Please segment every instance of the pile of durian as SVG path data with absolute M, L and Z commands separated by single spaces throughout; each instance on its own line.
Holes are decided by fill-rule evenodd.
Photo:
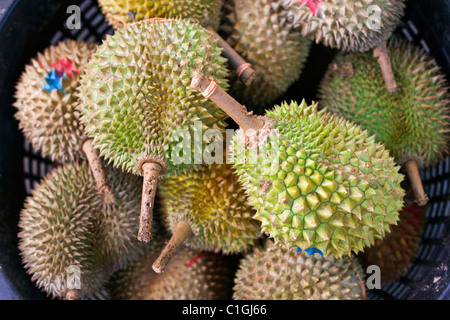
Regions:
M 395 281 L 407 273 L 414 259 L 423 226 L 423 208 L 428 200 L 420 179 L 419 170 L 435 164 L 446 154 L 449 137 L 449 91 L 441 71 L 423 50 L 392 34 L 404 14 L 404 0 L 158 0 L 98 0 L 104 15 L 115 31 L 99 45 L 69 40 L 47 48 L 30 61 L 16 86 L 15 118 L 34 149 L 55 162 L 55 169 L 42 179 L 26 200 L 20 215 L 19 247 L 25 268 L 34 282 L 49 298 L 64 299 L 367 299 L 366 268 L 372 264 L 380 267 L 383 284 Z M 302 98 L 273 105 L 300 76 L 313 41 L 340 50 L 320 84 L 318 102 L 309 104 Z M 227 128 L 240 126 L 228 136 Z

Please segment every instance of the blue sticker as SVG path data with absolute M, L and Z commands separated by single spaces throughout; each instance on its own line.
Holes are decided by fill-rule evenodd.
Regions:
M 323 256 L 323 252 L 321 250 L 314 248 L 308 248 L 310 249 L 306 249 L 305 252 L 308 253 L 309 256 L 313 255 L 314 253 L 318 253 Z M 299 246 L 296 251 L 296 253 L 302 252 L 302 250 Z
M 50 92 L 55 89 L 59 90 L 60 91 L 65 92 L 62 87 L 62 78 L 57 72 L 54 68 L 49 73 L 45 78 L 46 84 L 44 84 L 43 89 Z

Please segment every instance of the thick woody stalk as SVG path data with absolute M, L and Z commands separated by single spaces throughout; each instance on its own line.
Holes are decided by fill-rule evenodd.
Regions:
M 251 67 L 251 64 L 246 61 L 219 35 L 215 32 L 213 28 L 209 26 L 210 27 L 205 28 L 218 40 L 218 46 L 224 50 L 223 55 L 228 59 L 230 64 L 235 71 L 238 77 L 242 80 L 245 85 L 250 85 L 254 79 L 256 75 L 256 71 Z
M 417 164 L 414 160 L 410 160 L 406 162 L 405 161 L 404 166 L 411 184 L 412 189 L 415 197 L 415 201 L 419 206 L 423 206 L 426 205 L 429 199 L 424 190 L 422 182 L 420 176 Z
M 391 62 L 387 50 L 386 41 L 376 46 L 373 50 L 373 56 L 377 59 L 381 69 L 383 76 L 388 92 L 392 93 L 397 92 L 398 88 L 393 71 Z
M 257 130 L 261 129 L 264 125 L 264 121 L 254 116 L 246 110 L 246 108 L 238 102 L 213 81 L 201 74 L 197 74 L 192 78 L 191 87 L 195 90 L 199 92 L 204 96 L 212 101 L 228 115 L 245 131 L 250 129 Z
M 143 177 L 143 187 L 142 192 L 141 207 L 139 229 L 137 237 L 139 241 L 148 242 L 151 240 L 151 229 L 153 218 L 153 210 L 157 187 L 158 178 L 162 168 L 160 164 L 153 162 L 147 162 L 142 165 Z
M 98 191 L 103 194 L 107 194 L 111 193 L 110 186 L 110 182 L 109 182 L 105 168 L 97 150 L 93 147 L 93 139 L 88 139 L 82 144 L 82 149 L 86 156 L 88 160 L 89 165 L 94 177 Z
M 186 239 L 190 238 L 193 234 L 191 227 L 189 223 L 185 221 L 181 221 L 177 223 L 176 228 L 171 238 L 163 250 L 158 258 L 154 262 L 152 267 L 155 272 L 159 274 L 163 272 L 167 264 L 175 254 L 177 249 Z

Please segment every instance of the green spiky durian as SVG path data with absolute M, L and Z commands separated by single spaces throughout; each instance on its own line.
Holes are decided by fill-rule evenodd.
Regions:
M 104 13 L 108 22 L 115 27 L 120 24 L 135 22 L 151 18 L 178 18 L 191 19 L 205 25 L 210 25 L 217 29 L 220 19 L 220 12 L 222 4 L 222 0 L 131 0 L 99 0 L 99 4 L 103 13 Z
M 255 212 L 248 203 L 243 190 L 239 183 L 230 164 L 214 164 L 203 167 L 198 171 L 168 178 L 161 182 L 159 192 L 161 199 L 161 210 L 165 224 L 170 231 L 174 234 L 177 224 L 181 221 L 189 222 L 193 235 L 184 243 L 194 249 L 218 252 L 229 254 L 243 252 L 250 248 L 254 244 L 260 233 L 260 223 L 252 218 Z
M 303 249 L 316 248 L 322 251 L 325 255 L 332 254 L 336 257 L 356 253 L 373 244 L 376 238 L 383 238 L 390 225 L 395 224 L 398 219 L 398 213 L 402 206 L 404 192 L 400 185 L 403 178 L 388 151 L 358 126 L 323 110 L 319 112 L 316 104 L 309 106 L 303 101 L 300 105 L 295 102 L 285 103 L 267 112 L 265 117 L 260 117 L 265 126 L 257 131 L 259 138 L 258 157 L 254 145 L 244 144 L 244 132 L 240 128 L 232 141 L 230 149 L 237 175 L 257 212 L 254 218 L 262 222 L 262 230 L 270 235 L 278 243 L 283 243 Z
M 345 51 L 366 51 L 387 40 L 390 36 L 403 15 L 405 5 L 403 0 L 318 0 L 283 0 L 284 5 L 289 14 L 291 23 L 301 28 L 302 35 L 314 39 L 318 43 L 320 42 L 327 46 Z
M 18 109 L 15 117 L 19 122 L 19 127 L 30 142 L 35 151 L 40 151 L 44 157 L 49 157 L 53 161 L 63 163 L 71 162 L 86 158 L 82 149 L 82 143 L 86 138 L 83 127 L 79 122 L 80 115 L 76 108 L 78 101 L 76 90 L 80 83 L 80 77 L 79 73 L 84 67 L 97 45 L 71 40 L 60 42 L 55 46 L 50 46 L 41 53 L 37 54 L 25 68 L 16 87 L 14 106 Z
M 295 249 L 289 247 L 272 245 L 264 249 L 257 248 L 241 260 L 239 268 L 236 273 L 233 299 L 238 300 L 360 300 L 366 298 L 362 288 L 364 275 L 361 268 L 357 262 L 348 257 L 337 259 L 331 256 L 324 257 L 316 252 L 310 256 L 305 252 L 296 253 Z
M 123 174 L 118 170 L 109 170 L 113 190 L 111 194 L 103 195 L 97 192 L 94 179 L 87 164 L 70 164 L 57 168 L 45 177 L 26 201 L 20 217 L 19 246 L 25 267 L 39 287 L 52 297 L 61 298 L 68 292 L 66 282 L 72 274 L 66 270 L 72 265 L 80 268 L 82 298 L 88 298 L 100 293 L 110 274 L 143 254 L 145 248 L 133 236 L 138 223 L 136 211 L 139 211 L 140 184 L 136 176 Z
M 225 61 L 220 55 L 222 50 L 217 47 L 217 41 L 199 25 L 185 20 L 160 20 L 140 22 L 118 30 L 113 36 L 109 36 L 98 49 L 89 62 L 83 75 L 79 90 L 80 100 L 79 110 L 84 114 L 81 118 L 89 135 L 94 138 L 94 144 L 108 161 L 128 172 L 140 175 L 140 165 L 147 160 L 157 162 L 170 173 L 179 173 L 191 168 L 193 164 L 172 164 L 171 152 L 179 144 L 178 139 L 172 139 L 173 133 L 182 130 L 187 130 L 193 135 L 195 121 L 200 124 L 202 133 L 208 129 L 224 130 L 226 115 L 213 104 L 189 88 L 190 78 L 194 71 L 201 70 L 217 80 L 220 86 L 227 87 Z M 210 143 L 205 140 L 204 144 Z
M 130 264 L 127 268 L 116 273 L 112 276 L 107 287 L 112 299 L 129 300 L 201 300 L 226 299 L 231 296 L 232 276 L 226 257 L 217 254 L 205 253 L 184 247 L 180 248 L 169 263 L 165 273 L 157 274 L 149 267 L 165 244 L 160 239 L 156 239 L 151 242 L 151 247 L 143 257 Z
M 397 281 L 410 270 L 418 250 L 424 226 L 423 211 L 418 205 L 413 204 L 404 208 L 400 214 L 400 219 L 397 226 L 393 226 L 391 231 L 383 240 L 377 239 L 373 247 L 368 248 L 361 254 L 358 257 L 364 269 L 371 265 L 375 265 L 380 267 L 381 283 L 385 284 Z
M 399 164 L 403 164 L 410 160 L 414 160 L 421 169 L 435 164 L 448 152 L 449 130 L 449 106 L 450 98 L 443 74 L 438 67 L 434 65 L 434 60 L 421 49 L 409 43 L 405 40 L 394 39 L 388 42 L 388 50 L 399 89 L 397 93 L 390 93 L 385 90 L 382 75 L 378 68 L 377 61 L 368 53 L 351 53 L 338 56 L 330 66 L 319 88 L 319 93 L 322 105 L 326 106 L 328 110 L 351 120 L 359 124 L 371 134 L 376 135 L 377 140 L 386 146 Z
M 245 0 L 236 2 L 236 20 L 233 33 L 228 41 L 232 46 L 245 60 L 249 62 L 256 71 L 256 77 L 249 86 L 240 81 L 235 81 L 231 89 L 233 96 L 252 110 L 273 101 L 283 94 L 292 83 L 299 78 L 309 52 L 311 41 L 300 36 L 299 32 L 286 22 L 286 14 L 281 5 L 281 0 Z

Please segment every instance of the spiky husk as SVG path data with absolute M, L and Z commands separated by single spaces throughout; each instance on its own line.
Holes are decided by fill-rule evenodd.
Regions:
M 78 101 L 76 90 L 80 83 L 80 75 L 72 71 L 72 80 L 66 75 L 62 81 L 62 88 L 65 92 L 55 89 L 48 91 L 43 89 L 46 82 L 45 78 L 53 68 L 50 64 L 57 64 L 61 58 L 68 58 L 78 70 L 82 70 L 95 49 L 97 45 L 71 40 L 66 42 L 60 42 L 55 46 L 50 46 L 30 61 L 16 86 L 14 105 L 18 110 L 14 117 L 19 121 L 19 127 L 30 142 L 35 151 L 40 151 L 44 157 L 48 157 L 53 161 L 64 163 L 76 161 L 85 158 L 82 148 L 82 143 L 86 136 L 83 128 L 79 121 L 80 115 L 76 108 Z
M 198 24 L 183 20 L 161 20 L 140 22 L 118 30 L 114 35 L 107 38 L 90 60 L 82 79 L 79 90 L 80 102 L 79 109 L 83 115 L 81 119 L 89 135 L 94 138 L 94 144 L 108 161 L 128 172 L 139 174 L 139 164 L 147 160 L 161 163 L 168 173 L 179 173 L 195 167 L 192 153 L 190 164 L 184 162 L 180 164 L 173 163 L 172 152 L 188 134 L 193 138 L 195 122 L 199 125 L 198 132 L 203 138 L 203 147 L 211 142 L 203 133 L 208 129 L 224 130 L 226 114 L 199 93 L 190 89 L 191 79 L 195 72 L 201 72 L 214 79 L 223 88 L 227 88 L 225 58 L 221 57 L 221 50 L 217 45 L 217 40 Z M 173 133 L 181 133 L 181 137 L 175 137 Z
M 226 254 L 244 252 L 254 244 L 260 233 L 260 223 L 251 217 L 256 213 L 249 204 L 230 164 L 214 164 L 205 166 L 198 171 L 172 177 L 166 179 L 161 182 L 159 193 L 161 200 L 161 210 L 166 226 L 173 233 L 178 221 L 186 221 L 190 224 L 194 234 L 190 239 L 186 240 L 185 244 L 194 249 L 205 250 L 226 253 Z
M 289 13 L 290 22 L 295 26 L 301 28 L 302 35 L 316 40 L 316 44 L 320 42 L 327 46 L 345 51 L 367 51 L 389 38 L 403 15 L 405 5 L 403 0 L 367 0 L 363 1 L 345 0 L 321 0 L 323 1 L 282 0 Z M 318 10 L 316 14 L 308 7 L 307 2 L 312 2 L 316 4 Z
M 64 297 L 66 290 L 66 281 L 72 274 L 67 272 L 67 268 L 72 265 L 79 267 L 82 274 L 81 282 L 85 299 L 101 293 L 102 287 L 113 272 L 124 267 L 131 261 L 143 255 L 145 245 L 137 241 L 135 235 L 138 225 L 141 185 L 138 177 L 120 172 L 119 170 L 108 168 L 112 191 L 108 196 L 98 193 L 89 166 L 85 164 L 70 164 L 56 169 L 46 176 L 26 201 L 20 217 L 19 226 L 21 230 L 19 234 L 20 241 L 19 246 L 25 267 L 40 288 L 53 297 Z
M 218 28 L 220 19 L 220 12 L 222 4 L 221 0 L 139 0 L 99 0 L 100 7 L 110 25 L 117 28 L 126 24 L 152 18 L 176 18 L 191 19 L 205 26 L 209 25 L 216 29 Z
M 117 300 L 202 300 L 227 299 L 231 292 L 232 282 L 232 275 L 226 257 L 216 254 L 204 253 L 183 247 L 179 248 L 167 266 L 164 273 L 156 274 L 150 267 L 162 249 L 164 244 L 161 238 L 157 238 L 151 241 L 152 246 L 143 257 L 130 264 L 127 268 L 116 273 L 112 276 L 107 287 L 112 299 Z
M 223 4 L 221 9 L 220 20 L 218 31 L 218 32 L 222 37 L 222 38 L 226 40 L 230 37 L 233 32 L 236 21 L 235 0 L 222 0 Z
M 385 144 L 398 163 L 402 164 L 409 160 L 414 160 L 421 169 L 436 164 L 448 151 L 449 132 L 450 126 L 449 109 L 450 97 L 443 73 L 434 64 L 433 59 L 420 48 L 401 39 L 394 39 L 388 42 L 388 49 L 399 91 L 395 93 L 388 92 L 385 88 L 384 81 L 376 60 L 370 53 L 355 53 L 338 56 L 330 66 L 320 86 L 319 93 L 322 105 L 327 107 L 329 111 L 333 112 L 359 124 L 371 134 L 376 135 L 377 141 Z
M 233 299 L 238 300 L 360 300 L 364 298 L 361 280 L 363 276 L 357 262 L 348 257 L 337 259 L 331 256 L 324 257 L 317 253 L 310 256 L 305 252 L 296 253 L 296 249 L 285 246 L 272 245 L 264 249 L 257 248 L 241 260 L 239 268 L 236 273 Z
M 286 23 L 286 11 L 282 8 L 280 0 L 245 0 L 236 2 L 236 22 L 229 42 L 240 55 L 251 64 L 256 73 L 256 77 L 248 87 L 241 81 L 235 81 L 231 89 L 234 96 L 251 110 L 257 111 L 261 106 L 266 105 L 281 96 L 293 82 L 299 78 L 309 52 L 311 41 L 300 36 L 299 32 Z
M 56 169 L 46 176 L 26 200 L 20 216 L 19 226 L 21 230 L 19 234 L 19 247 L 23 262 L 28 273 L 32 275 L 32 280 L 51 297 L 58 298 L 63 298 L 68 290 L 67 285 L 68 281 L 73 274 L 69 267 L 74 266 L 80 269 L 80 276 L 81 290 L 85 298 L 100 292 L 104 283 L 106 283 L 106 275 L 99 265 L 94 247 L 95 243 L 96 231 L 94 225 L 96 211 L 90 206 L 95 200 L 97 194 L 93 180 L 88 169 L 78 165 L 68 165 Z
M 391 231 L 383 240 L 377 239 L 374 246 L 366 249 L 363 253 L 358 256 L 364 268 L 373 265 L 379 266 L 381 270 L 381 283 L 386 284 L 397 281 L 409 271 L 414 261 L 420 243 L 424 225 L 423 211 L 418 205 L 414 204 L 404 208 L 400 214 L 400 219 L 397 226 L 393 226 Z
M 398 219 L 398 213 L 402 206 L 404 191 L 400 186 L 403 176 L 385 148 L 358 126 L 323 110 L 318 113 L 317 104 L 309 106 L 303 101 L 300 105 L 295 102 L 285 103 L 266 113 L 267 134 L 269 138 L 260 139 L 259 155 L 255 158 L 254 148 L 243 144 L 243 133 L 241 128 L 233 138 L 230 150 L 236 172 L 249 198 L 250 203 L 258 210 L 254 218 L 262 222 L 262 230 L 270 235 L 275 241 L 303 249 L 316 248 L 322 251 L 325 255 L 332 254 L 336 257 L 356 253 L 373 244 L 375 239 L 384 237 L 385 233 Z

